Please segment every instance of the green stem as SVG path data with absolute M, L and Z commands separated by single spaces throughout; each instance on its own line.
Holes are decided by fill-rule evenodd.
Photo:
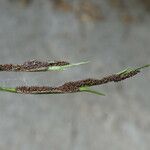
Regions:
M 3 91 L 15 93 L 17 92 L 16 89 L 16 88 L 3 87 L 0 87 L 0 91 Z

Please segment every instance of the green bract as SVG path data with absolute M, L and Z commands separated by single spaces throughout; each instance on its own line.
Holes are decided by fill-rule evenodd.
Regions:
M 89 63 L 89 61 L 85 61 L 87 62 L 83 62 L 71 64 L 62 66 L 54 66 L 48 67 L 48 71 L 58 71 L 65 70 L 71 67 L 75 66 L 79 66 L 80 65 Z

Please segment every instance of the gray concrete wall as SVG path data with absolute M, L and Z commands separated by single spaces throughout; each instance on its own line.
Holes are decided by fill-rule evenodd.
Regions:
M 91 77 L 98 78 L 108 74 L 117 72 L 129 66 L 139 66 L 145 64 L 150 63 L 150 21 L 149 12 L 143 9 L 145 7 L 135 1 L 127 2 L 123 5 L 119 5 L 115 2 L 112 4 L 108 1 L 103 0 L 99 1 L 95 1 L 96 5 L 88 6 L 91 8 L 79 8 L 79 1 L 70 1 L 70 4 L 58 5 L 54 7 L 52 1 L 44 0 L 35 0 L 30 4 L 24 7 L 20 2 L 14 1 L 0 0 L 0 63 L 20 63 L 34 58 L 44 60 L 66 60 L 72 62 L 76 62 L 90 60 L 89 64 L 60 72 L 34 73 L 10 73 L 0 72 L 0 84 L 4 86 L 29 85 L 59 85 L 66 81 L 75 80 Z M 120 83 L 94 87 L 96 89 L 107 94 L 104 98 L 96 95 L 85 93 L 81 93 L 61 95 L 20 95 L 0 92 L 0 150 L 86 150 L 150 150 L 150 144 L 150 71 L 147 69 L 140 74 L 133 78 Z M 93 12 L 88 14 L 88 10 Z

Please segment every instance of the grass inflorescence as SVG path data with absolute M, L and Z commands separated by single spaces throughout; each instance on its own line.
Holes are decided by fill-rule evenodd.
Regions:
M 31 72 L 48 71 L 57 71 L 66 69 L 73 66 L 76 66 L 88 63 L 89 62 L 83 62 L 71 64 L 69 62 L 63 61 L 55 61 L 51 62 L 47 61 L 31 60 L 29 61 L 27 61 L 22 64 L 0 64 L 0 71 L 5 71 L 12 72 L 10 71 L 19 72 Z
M 105 84 L 111 82 L 118 82 L 134 76 L 139 73 L 140 73 L 141 69 L 148 67 L 150 67 L 150 65 L 146 65 L 141 67 L 135 68 L 128 68 L 122 71 L 115 74 L 109 75 L 104 77 L 100 79 L 95 79 L 91 78 L 80 80 L 75 81 L 71 81 L 67 82 L 62 85 L 56 87 L 42 86 L 21 86 L 12 88 L 8 87 L 0 87 L 1 92 L 2 91 L 6 91 L 15 93 L 28 94 L 63 94 L 68 93 L 83 92 L 87 92 L 94 93 L 100 95 L 104 95 L 104 94 L 91 89 L 89 88 L 92 86 L 100 85 Z M 49 62 L 43 62 L 34 60 L 32 61 L 25 62 L 23 65 L 14 65 L 12 64 L 6 65 L 1 65 L 1 70 L 4 71 L 39 71 L 39 69 L 40 68 L 45 68 L 44 70 L 40 70 L 41 71 L 49 71 L 47 70 L 51 67 L 56 67 L 55 69 L 51 69 L 54 70 L 62 70 L 72 66 L 74 66 L 86 63 L 88 62 L 84 62 L 73 64 L 69 64 L 68 62 L 60 61 L 48 63 Z M 4 66 L 5 66 L 7 67 L 5 68 Z M 61 67 L 59 68 L 57 68 L 57 67 Z M 19 69 L 16 68 L 18 67 Z

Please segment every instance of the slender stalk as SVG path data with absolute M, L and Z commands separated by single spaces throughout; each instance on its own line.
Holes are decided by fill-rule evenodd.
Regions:
M 139 73 L 140 73 L 140 70 L 147 67 L 150 67 L 150 65 L 146 65 L 138 68 L 129 68 L 118 73 L 106 76 L 101 79 L 92 79 L 90 78 L 82 80 L 67 82 L 62 85 L 56 87 L 42 86 L 23 86 L 11 88 L 9 87 L 1 87 L 0 90 L 3 91 L 18 93 L 25 94 L 63 94 L 68 93 L 83 92 L 87 92 L 94 93 L 100 95 L 104 95 L 104 94 L 93 90 L 88 87 L 99 85 L 105 84 L 111 82 L 118 82 L 134 76 Z

